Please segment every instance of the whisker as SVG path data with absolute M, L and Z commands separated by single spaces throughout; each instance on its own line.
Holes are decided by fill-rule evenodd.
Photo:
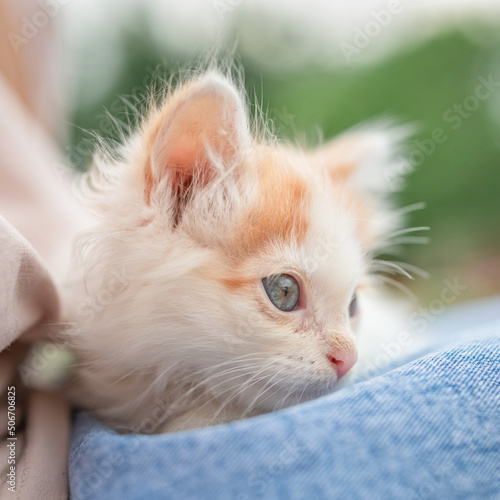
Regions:
M 164 377 L 168 372 L 170 372 L 179 366 L 181 364 L 180 360 L 161 372 L 143 393 L 136 401 L 134 405 L 130 408 L 129 415 L 139 407 L 140 405 L 146 398 L 156 387 L 156 385 L 160 379 Z
M 257 395 L 248 406 L 244 413 L 242 414 L 242 418 L 246 416 L 253 408 L 253 407 L 262 396 L 264 394 L 273 387 L 283 380 L 283 379 L 280 380 L 273 384 L 269 387 L 266 390 L 265 387 L 282 372 L 288 368 L 289 367 L 284 367 L 280 370 L 272 377 L 268 381 L 264 386 L 262 391 L 257 394 Z
M 220 392 L 207 400 L 204 404 L 195 409 L 194 415 L 206 406 L 219 398 L 223 394 L 229 391 L 233 391 L 230 395 L 219 408 L 213 418 L 215 420 L 222 410 L 230 401 L 234 399 L 245 390 L 250 386 L 254 384 L 259 382 L 262 378 L 255 380 L 251 385 L 250 383 L 254 379 L 261 373 L 270 368 L 272 361 L 271 361 L 259 371 L 254 374 L 250 379 L 243 384 L 228 388 Z M 237 379 L 241 377 L 239 374 L 238 376 L 228 379 L 222 381 L 218 384 L 211 388 L 211 390 L 232 380 Z M 188 421 L 194 416 L 193 414 Z M 236 393 L 233 392 L 236 388 Z
M 411 204 L 401 208 L 395 211 L 395 216 L 399 216 L 403 215 L 417 211 L 424 209 L 428 206 L 425 202 L 416 202 L 418 203 Z
M 430 273 L 419 267 L 405 262 L 396 261 L 392 261 L 397 264 L 404 269 L 410 272 L 412 272 L 416 275 L 424 279 L 429 279 L 430 277 Z
M 430 227 L 426 226 L 417 226 L 415 227 L 411 227 L 402 229 L 394 232 L 388 235 L 388 238 L 390 238 L 401 235 L 413 232 L 426 231 L 430 230 Z
M 293 384 L 291 388 L 283 398 L 281 398 L 280 403 L 276 405 L 275 404 L 275 409 L 282 408 L 286 401 L 289 396 L 294 392 L 295 388 L 299 385 L 301 381 L 299 380 Z
M 403 292 L 406 295 L 414 302 L 418 302 L 418 300 L 415 294 L 407 287 L 398 281 L 383 275 L 372 275 L 372 277 L 379 280 L 383 282 L 391 285 Z
M 247 381 L 243 385 L 233 387 L 226 390 L 221 393 L 222 394 L 229 391 L 232 391 L 229 396 L 223 402 L 220 406 L 216 413 L 214 418 L 216 418 L 228 404 L 238 398 L 242 394 L 249 388 L 254 385 L 257 384 L 266 378 L 265 376 L 259 376 L 271 367 L 271 362 L 269 364 L 253 376 Z M 244 414 L 239 416 L 244 419 Z
M 402 267 L 396 263 L 391 261 L 376 259 L 373 262 L 373 267 L 376 268 L 384 267 L 388 267 L 412 280 L 413 280 L 413 277 Z
M 227 375 L 252 369 L 255 367 L 260 366 L 260 363 L 256 362 L 252 363 L 248 363 L 244 365 L 239 365 L 228 369 L 221 372 L 216 373 L 207 378 L 205 378 L 185 393 L 180 396 L 176 401 L 188 398 L 191 394 L 204 385 L 209 381 L 217 377 L 221 377 L 223 375 Z M 227 379 L 223 380 L 214 386 L 209 389 L 212 390 L 229 381 L 240 378 L 242 374 L 239 374 L 234 377 Z M 206 397 L 206 392 L 197 397 L 198 400 L 201 397 Z
M 395 238 L 390 241 L 391 246 L 392 245 L 405 244 L 427 244 L 431 241 L 429 237 L 419 237 L 415 236 L 415 237 L 408 236 L 408 237 Z

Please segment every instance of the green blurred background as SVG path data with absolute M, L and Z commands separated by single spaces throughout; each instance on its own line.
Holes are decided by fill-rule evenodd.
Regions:
M 281 65 L 270 60 L 265 42 L 256 48 L 246 34 L 257 29 L 257 35 L 272 27 L 276 20 L 260 12 L 261 17 L 240 15 L 232 18 L 221 45 L 236 48 L 236 59 L 244 66 L 247 90 L 252 100 L 262 106 L 274 123 L 275 129 L 281 138 L 302 140 L 309 144 L 318 143 L 318 126 L 326 139 L 360 122 L 389 114 L 418 125 L 418 132 L 410 142 L 408 154 L 411 161 L 421 163 L 407 178 L 406 188 L 396 195 L 401 206 L 424 201 L 427 208 L 410 214 L 408 225 L 431 226 L 429 245 L 407 245 L 401 259 L 430 272 L 430 280 L 419 279 L 408 283 L 422 300 L 438 297 L 446 279 L 468 285 L 460 301 L 500 293 L 500 44 L 497 27 L 471 21 L 464 29 L 444 27 L 425 37 L 407 37 L 400 47 L 397 42 L 382 55 L 362 64 L 325 64 L 306 57 L 296 64 Z M 83 44 L 81 59 L 88 61 L 84 71 L 76 72 L 72 97 L 67 152 L 68 160 L 79 169 L 85 169 L 89 162 L 93 141 L 89 130 L 111 140 L 119 139 L 107 112 L 124 125 L 130 122 L 132 107 L 140 107 L 147 95 L 146 88 L 155 72 L 167 77 L 203 52 L 203 46 L 183 53 L 153 35 L 150 12 L 139 10 L 127 20 L 120 23 L 114 42 L 120 61 L 111 83 L 93 99 L 88 98 L 89 87 L 103 78 L 103 66 L 91 63 L 98 56 L 99 42 Z M 298 35 L 290 25 L 282 32 L 283 56 L 293 59 L 293 49 L 303 43 L 303 33 Z M 485 99 L 479 100 L 472 98 L 482 78 L 491 83 Z M 436 128 L 443 129 L 446 139 L 439 143 L 429 140 Z M 280 51 L 273 46 L 273 57 L 280 58 Z

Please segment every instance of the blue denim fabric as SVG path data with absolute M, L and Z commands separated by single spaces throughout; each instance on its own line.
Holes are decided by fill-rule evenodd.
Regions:
M 238 500 L 261 499 L 364 499 L 500 499 L 500 321 L 495 321 L 454 337 L 451 328 L 441 340 L 450 344 L 379 376 L 344 389 L 325 397 L 272 414 L 220 426 L 175 434 L 150 436 L 120 436 L 82 412 L 76 417 L 71 448 L 69 468 L 71 499 L 118 499 L 122 500 L 191 499 Z M 500 305 L 498 301 L 487 309 L 499 317 Z

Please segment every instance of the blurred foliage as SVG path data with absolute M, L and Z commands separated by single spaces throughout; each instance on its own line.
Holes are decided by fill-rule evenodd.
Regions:
M 500 154 L 497 125 L 492 110 L 494 102 L 500 102 L 500 88 L 493 89 L 491 97 L 480 102 L 478 108 L 458 122 L 453 106 L 463 104 L 465 99 L 473 95 L 481 77 L 487 80 L 491 74 L 498 75 L 493 81 L 500 81 L 500 73 L 496 68 L 497 47 L 484 48 L 457 32 L 450 32 L 405 50 L 375 65 L 326 70 L 314 66 L 281 74 L 259 67 L 256 62 L 243 59 L 248 90 L 268 112 L 281 136 L 293 138 L 302 134 L 317 141 L 317 128 L 321 128 L 326 139 L 361 122 L 388 114 L 419 125 L 418 135 L 411 141 L 409 152 L 419 149 L 415 140 L 426 141 L 428 153 L 424 154 L 425 161 L 408 177 L 406 189 L 397 195 L 401 206 L 425 200 L 427 209 L 410 214 L 408 224 L 414 226 L 431 226 L 431 243 L 426 246 L 409 245 L 403 259 L 430 272 L 430 281 L 416 280 L 413 289 L 428 299 L 439 296 L 445 279 L 457 279 L 469 287 L 460 300 L 500 292 Z M 137 105 L 144 99 L 148 76 L 160 64 L 164 76 L 174 73 L 185 63 L 152 40 L 144 23 L 136 23 L 136 28 L 123 31 L 122 49 L 127 58 L 121 75 L 117 75 L 115 86 L 98 102 L 91 106 L 78 107 L 78 98 L 71 122 L 79 127 L 72 127 L 70 151 L 77 166 L 88 160 L 87 136 L 80 128 L 96 131 L 101 136 L 116 138 L 104 109 L 120 120 L 129 114 L 129 104 Z M 433 142 L 434 148 L 425 140 L 431 138 L 434 128 L 442 128 L 447 138 L 441 143 Z M 120 99 L 120 95 L 129 95 L 128 104 Z M 500 120 L 500 105 L 497 113 Z

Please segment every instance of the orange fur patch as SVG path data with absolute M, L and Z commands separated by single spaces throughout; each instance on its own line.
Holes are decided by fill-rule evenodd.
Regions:
M 229 276 L 215 278 L 227 288 L 233 291 L 244 288 L 255 281 L 255 276 L 250 277 L 241 273 L 239 264 L 249 257 L 261 253 L 268 243 L 277 242 L 285 244 L 300 244 L 304 239 L 309 226 L 308 210 L 310 206 L 312 195 L 310 188 L 305 180 L 286 163 L 286 158 L 280 158 L 279 154 L 266 148 L 258 153 L 258 157 L 252 159 L 252 168 L 257 169 L 257 196 L 254 202 L 242 216 L 237 229 L 224 249 L 231 261 L 236 264 Z
M 265 159 L 260 162 L 258 178 L 258 195 L 253 206 L 245 214 L 230 246 L 230 252 L 239 259 L 258 253 L 268 242 L 279 241 L 285 243 L 295 242 L 299 244 L 303 241 L 309 225 L 308 212 L 312 196 L 310 189 L 305 180 L 282 161 L 275 157 L 269 157 L 264 151 Z
M 344 182 L 348 181 L 353 174 L 355 170 L 356 166 L 352 163 L 341 163 L 336 165 L 334 169 L 331 169 L 327 172 L 334 183 Z
M 228 278 L 222 278 L 218 279 L 226 288 L 232 291 L 238 290 L 245 286 L 251 285 L 254 281 L 252 278 L 252 280 L 245 278 L 233 276 Z

